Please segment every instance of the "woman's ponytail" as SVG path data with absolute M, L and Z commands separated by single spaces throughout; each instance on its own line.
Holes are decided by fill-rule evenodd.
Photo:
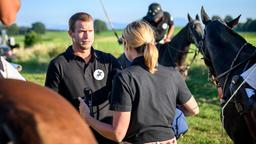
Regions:
M 124 38 L 126 41 L 126 46 L 129 48 L 134 49 L 136 50 L 138 54 L 143 54 L 144 56 L 145 64 L 147 67 L 149 71 L 149 72 L 153 74 L 157 70 L 156 67 L 158 60 L 158 50 L 155 45 L 154 31 L 153 30 L 146 22 L 142 21 L 135 21 L 128 25 L 124 30 L 123 34 Z
M 155 43 L 147 43 L 145 48 L 144 53 L 145 64 L 148 68 L 150 73 L 155 73 L 157 69 L 156 68 L 158 60 L 158 55 L 159 57 L 158 51 L 155 45 L 153 44 Z

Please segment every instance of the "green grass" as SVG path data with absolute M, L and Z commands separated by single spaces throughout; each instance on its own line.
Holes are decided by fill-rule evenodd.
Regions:
M 187 82 L 189 88 L 195 97 L 199 104 L 200 108 L 200 115 L 193 117 L 188 117 L 187 119 L 189 126 L 189 130 L 186 135 L 179 139 L 177 143 L 184 144 L 227 144 L 231 144 L 230 140 L 226 134 L 222 126 L 220 119 L 220 111 L 219 102 L 217 94 L 216 89 L 208 80 L 208 71 L 203 62 L 200 54 L 192 65 L 189 71 L 189 76 Z M 69 38 L 67 32 L 48 32 L 44 35 L 42 35 L 42 42 L 37 46 L 31 48 L 26 51 L 33 51 L 31 55 L 28 59 L 22 59 L 18 61 L 23 67 L 22 75 L 28 80 L 42 85 L 44 84 L 45 75 L 49 61 L 53 58 L 46 54 L 53 49 L 57 49 L 55 53 L 59 53 L 65 50 L 71 43 Z M 122 46 L 118 44 L 116 39 L 112 32 L 105 32 L 100 34 L 95 35 L 94 47 L 100 50 L 111 53 L 117 57 L 123 52 Z M 256 46 L 256 33 L 241 33 L 242 36 L 245 37 L 248 42 Z M 22 49 L 16 52 L 22 53 L 21 56 L 24 57 L 29 54 L 26 54 Z M 22 42 L 24 38 L 18 35 L 17 40 L 18 42 Z M 188 64 L 192 58 L 193 54 L 189 54 L 187 60 Z M 175 28 L 175 33 L 177 33 L 180 28 Z M 118 31 L 118 35 L 121 36 L 121 31 Z M 192 45 L 192 49 L 196 49 L 194 45 Z

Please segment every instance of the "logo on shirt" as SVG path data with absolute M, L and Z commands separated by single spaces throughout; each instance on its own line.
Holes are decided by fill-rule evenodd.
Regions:
M 96 80 L 102 80 L 104 77 L 104 71 L 100 69 L 98 69 L 94 71 L 93 75 Z
M 163 29 L 167 29 L 168 26 L 167 23 L 163 23 L 162 26 Z

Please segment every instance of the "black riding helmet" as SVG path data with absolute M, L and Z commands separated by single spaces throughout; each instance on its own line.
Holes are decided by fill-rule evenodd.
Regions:
M 161 7 L 160 4 L 156 3 L 153 3 L 149 5 L 147 15 L 148 19 L 155 21 L 157 19 L 161 18 L 163 16 L 163 12 Z

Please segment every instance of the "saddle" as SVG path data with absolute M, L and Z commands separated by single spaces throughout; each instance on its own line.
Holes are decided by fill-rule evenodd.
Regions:
M 256 140 L 256 90 L 254 89 L 247 83 L 246 82 L 242 84 L 242 83 L 244 80 L 241 76 L 237 75 L 236 75 L 232 77 L 232 80 L 230 86 L 230 90 L 231 94 L 235 93 L 237 90 L 237 92 L 234 98 L 234 102 L 236 107 L 237 112 L 243 117 L 250 133 L 252 137 Z M 241 88 L 240 86 L 241 84 Z

